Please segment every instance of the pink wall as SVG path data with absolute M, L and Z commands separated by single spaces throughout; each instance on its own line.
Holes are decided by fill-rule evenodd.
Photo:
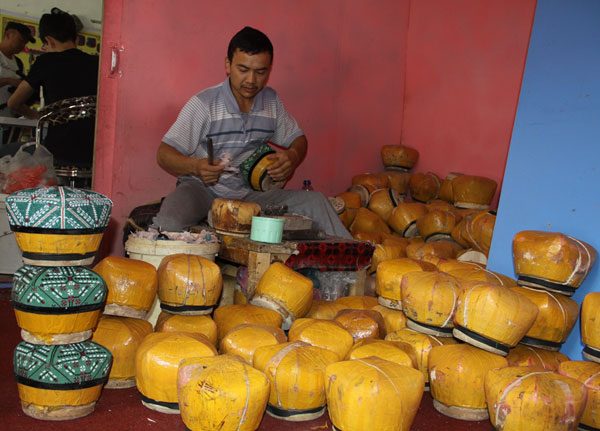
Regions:
M 274 68 L 269 84 L 277 89 L 287 107 L 303 127 L 310 144 L 306 159 L 286 187 L 298 188 L 303 178 L 310 178 L 317 189 L 331 195 L 347 189 L 353 174 L 381 171 L 380 149 L 382 145 L 402 143 L 418 149 L 421 155 L 416 171 L 433 171 L 444 177 L 449 170 L 489 176 L 501 182 L 513 123 L 536 0 L 507 0 L 503 2 L 482 2 L 478 0 L 381 0 L 374 2 L 367 0 L 310 0 L 298 1 L 264 0 L 249 7 L 247 1 L 210 2 L 180 1 L 105 0 L 105 7 L 95 179 L 95 189 L 114 200 L 113 222 L 105 244 L 105 253 L 122 254 L 120 229 L 132 208 L 164 196 L 174 187 L 175 179 L 156 166 L 155 150 L 185 101 L 197 91 L 225 80 L 224 61 L 226 46 L 231 36 L 245 24 L 260 28 L 270 36 L 275 46 Z M 122 78 L 109 78 L 110 48 L 114 45 L 125 48 L 121 56 Z
M 420 158 L 415 170 L 434 172 L 443 177 L 450 171 L 491 177 L 501 184 L 514 120 L 536 4 L 536 0 L 507 0 L 494 2 L 475 0 L 420 0 L 411 2 L 408 35 L 407 63 L 402 140 L 403 144 L 420 150 Z
M 120 231 L 125 218 L 134 207 L 161 198 L 174 187 L 175 179 L 162 171 L 155 162 L 155 152 L 163 135 L 175 119 L 183 104 L 194 94 L 225 79 L 224 60 L 230 37 L 245 25 L 257 27 L 268 34 L 275 46 L 274 67 L 269 84 L 278 91 L 287 108 L 297 119 L 309 139 L 309 151 L 305 161 L 288 184 L 292 188 L 299 188 L 304 178 L 310 178 L 317 189 L 331 195 L 348 188 L 352 174 L 374 169 L 381 170 L 379 149 L 383 144 L 399 143 L 402 125 L 402 108 L 405 63 L 404 58 L 409 1 L 382 0 L 375 4 L 370 0 L 302 1 L 266 0 L 250 5 L 247 1 L 199 2 L 192 0 L 167 1 L 127 0 L 105 0 L 104 26 L 99 105 L 95 181 L 94 188 L 114 199 L 113 222 L 104 253 L 121 254 Z M 110 49 L 112 45 L 122 46 L 121 62 L 122 78 L 109 78 Z

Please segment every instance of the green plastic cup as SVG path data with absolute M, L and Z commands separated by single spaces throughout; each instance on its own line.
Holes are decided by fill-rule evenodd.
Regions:
M 283 228 L 285 221 L 284 219 L 269 217 L 252 216 L 252 221 L 250 239 L 254 241 L 270 243 L 281 243 L 282 239 Z

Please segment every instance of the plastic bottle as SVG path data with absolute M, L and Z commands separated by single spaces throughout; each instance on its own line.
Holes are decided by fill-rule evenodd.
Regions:
M 312 191 L 314 190 L 311 184 L 311 180 L 304 180 L 303 183 L 302 190 L 308 191 Z

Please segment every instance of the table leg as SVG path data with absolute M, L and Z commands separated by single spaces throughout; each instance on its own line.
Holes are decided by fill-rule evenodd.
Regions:
M 248 277 L 247 294 L 248 302 L 253 297 L 257 286 L 265 271 L 267 270 L 271 263 L 271 253 L 249 251 L 248 258 Z

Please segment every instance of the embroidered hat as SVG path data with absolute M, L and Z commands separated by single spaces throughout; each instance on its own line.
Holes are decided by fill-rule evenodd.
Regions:
M 106 230 L 112 209 L 112 201 L 102 194 L 87 190 L 58 186 L 27 189 L 18 191 L 6 197 L 6 207 L 11 230 L 17 232 L 42 233 L 57 233 L 61 234 L 70 233 L 83 234 L 90 233 L 102 233 Z
M 107 286 L 102 277 L 93 271 L 82 266 L 66 266 L 46 267 L 25 265 L 16 271 L 13 277 L 13 285 L 11 297 L 13 307 L 17 310 L 37 314 L 70 314 L 87 312 L 101 309 L 104 305 L 107 294 Z
M 108 378 L 112 362 L 112 355 L 108 349 L 91 341 L 85 341 L 78 343 L 48 346 L 44 345 L 37 345 L 26 342 L 19 343 L 15 349 L 13 363 L 15 377 L 18 383 L 35 388 L 55 390 L 75 390 L 88 388 L 105 384 Z

